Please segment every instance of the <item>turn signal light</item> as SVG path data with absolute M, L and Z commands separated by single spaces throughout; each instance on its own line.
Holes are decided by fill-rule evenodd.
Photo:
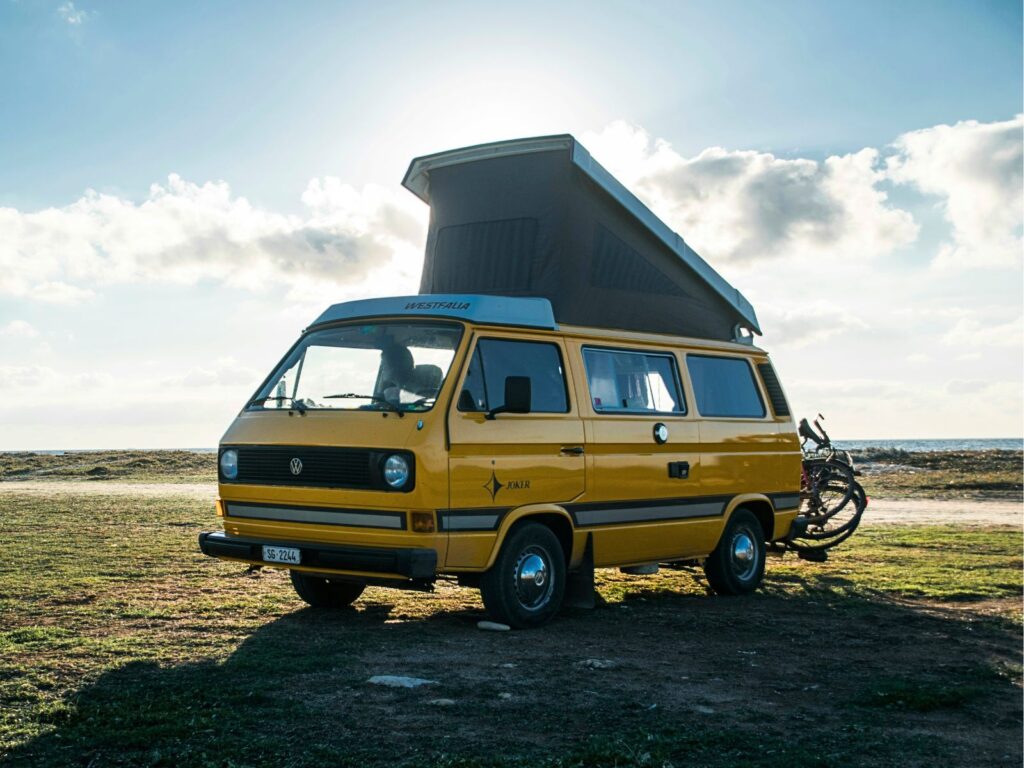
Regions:
M 225 512 L 224 505 L 223 501 L 218 499 L 215 504 L 216 512 L 216 516 L 220 517 L 224 517 Z
M 415 532 L 427 533 L 435 531 L 435 518 L 433 512 L 411 512 L 412 530 Z

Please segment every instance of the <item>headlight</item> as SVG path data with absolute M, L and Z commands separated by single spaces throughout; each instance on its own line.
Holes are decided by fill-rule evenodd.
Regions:
M 232 480 L 236 479 L 238 475 L 238 455 L 237 450 L 231 449 L 222 452 L 220 459 L 220 467 L 222 475 L 225 479 Z
M 395 454 L 388 457 L 384 463 L 383 474 L 386 483 L 392 488 L 399 489 L 406 485 L 410 476 L 410 470 L 408 462 L 406 458 L 400 455 Z

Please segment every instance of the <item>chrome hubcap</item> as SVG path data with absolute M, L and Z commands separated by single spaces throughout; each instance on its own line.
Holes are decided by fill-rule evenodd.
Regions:
M 738 531 L 732 539 L 731 558 L 734 571 L 740 579 L 745 580 L 751 577 L 756 570 L 758 563 L 758 554 L 754 540 L 747 531 Z
M 553 583 L 551 576 L 548 555 L 544 550 L 538 547 L 530 547 L 520 554 L 516 562 L 513 575 L 516 594 L 521 605 L 528 609 L 536 609 L 541 607 L 550 599 Z

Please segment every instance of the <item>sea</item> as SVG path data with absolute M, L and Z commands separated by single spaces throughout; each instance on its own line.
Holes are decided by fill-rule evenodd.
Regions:
M 992 450 L 1024 450 L 1024 438 L 994 438 L 992 439 L 886 439 L 864 440 L 834 440 L 834 446 L 846 450 L 862 450 L 872 448 L 903 450 L 910 452 L 946 452 Z
M 862 450 L 870 448 L 895 449 L 913 452 L 1003 450 L 1024 450 L 1024 438 L 978 438 L 976 439 L 890 439 L 838 440 L 833 442 L 836 447 L 846 450 Z M 73 450 L 52 449 L 48 450 L 7 451 L 11 453 L 29 453 L 53 455 L 63 455 L 67 453 L 87 453 L 89 449 Z M 202 447 L 175 449 L 196 453 L 216 453 L 217 447 Z M 127 450 L 171 450 L 169 449 L 123 449 Z M 91 449 L 93 451 L 118 449 Z

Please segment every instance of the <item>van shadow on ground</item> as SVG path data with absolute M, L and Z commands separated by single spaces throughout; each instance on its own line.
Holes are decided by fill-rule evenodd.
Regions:
M 244 640 L 223 663 L 203 662 L 168 667 L 135 662 L 102 676 L 76 693 L 72 716 L 2 760 L 3 766 L 114 765 L 359 765 L 430 764 L 455 756 L 540 765 L 542 755 L 567 755 L 580 765 L 627 764 L 656 760 L 714 765 L 846 765 L 1021 764 L 1020 689 L 1004 673 L 1019 662 L 1020 629 L 1002 621 L 967 621 L 955 611 L 921 610 L 889 602 L 841 595 L 842 578 L 830 589 L 798 595 L 765 594 L 733 600 L 634 590 L 621 603 L 567 615 L 540 631 L 497 633 L 477 632 L 475 612 L 436 612 L 423 619 L 387 624 L 393 606 L 384 602 L 329 615 L 305 608 L 270 622 Z M 412 690 L 386 689 L 365 682 L 374 674 L 412 675 L 438 682 Z M 605 668 L 588 667 L 588 658 L 613 662 Z

